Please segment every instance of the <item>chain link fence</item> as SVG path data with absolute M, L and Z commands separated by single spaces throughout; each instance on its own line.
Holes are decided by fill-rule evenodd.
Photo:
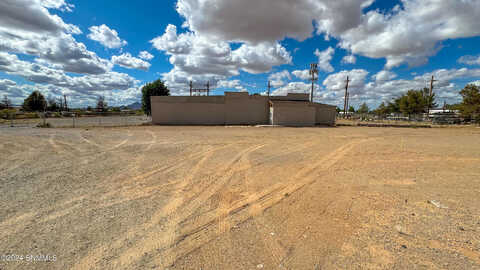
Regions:
M 358 123 L 373 123 L 390 125 L 450 125 L 475 124 L 476 122 L 471 120 L 462 118 L 459 114 L 453 113 L 443 113 L 429 114 L 431 115 L 425 113 L 421 114 L 414 114 L 407 116 L 399 114 L 386 115 L 382 116 L 371 114 L 349 113 L 345 115 L 342 112 L 337 115 L 337 123 L 347 123 L 351 122 Z
M 38 113 L 34 116 L 29 114 L 27 119 L 24 115 L 17 115 L 13 114 L 0 120 L 0 128 L 17 127 L 43 127 L 66 128 L 77 128 L 100 127 L 111 127 L 134 126 L 139 126 L 151 123 L 151 118 L 145 115 L 125 114 L 98 113 L 87 115 L 81 115 L 79 116 L 74 113 L 65 113 L 64 115 L 44 113 Z

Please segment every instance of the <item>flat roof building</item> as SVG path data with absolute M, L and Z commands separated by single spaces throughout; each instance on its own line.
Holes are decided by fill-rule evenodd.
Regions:
M 224 96 L 159 96 L 151 97 L 152 115 L 152 123 L 162 125 L 267 125 L 300 126 L 331 125 L 335 125 L 336 110 L 335 106 L 327 105 L 318 103 L 310 102 L 308 94 L 289 94 L 286 96 L 270 96 L 250 95 L 246 92 L 226 92 Z

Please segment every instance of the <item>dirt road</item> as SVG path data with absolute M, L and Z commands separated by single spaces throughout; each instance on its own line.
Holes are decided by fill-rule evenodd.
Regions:
M 152 127 L 126 128 L 70 129 L 2 129 L 0 135 L 0 263 L 0 269 L 323 269 L 480 269 L 480 128 L 438 129 L 348 128 Z

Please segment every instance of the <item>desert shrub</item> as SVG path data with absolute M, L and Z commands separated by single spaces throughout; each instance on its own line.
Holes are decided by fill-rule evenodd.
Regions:
M 35 112 L 29 112 L 21 114 L 20 114 L 15 117 L 18 119 L 35 119 L 40 118 L 38 114 Z
M 52 125 L 51 124 L 47 122 L 48 123 L 43 124 L 45 123 L 41 123 L 37 124 L 37 127 L 40 128 L 52 128 Z

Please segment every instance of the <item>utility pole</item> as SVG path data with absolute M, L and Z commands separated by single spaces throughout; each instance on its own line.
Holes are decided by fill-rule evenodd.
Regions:
M 433 75 L 432 76 L 430 83 L 429 97 L 427 107 L 428 105 L 428 111 L 427 109 L 428 117 L 429 119 L 430 117 L 431 103 L 430 101 L 432 100 L 433 96 L 434 81 L 435 83 L 437 80 L 436 81 Z
M 270 97 L 271 87 L 271 81 L 268 81 L 268 97 Z
M 190 88 L 190 96 L 192 96 L 193 92 L 192 94 L 193 87 L 193 83 L 191 80 L 189 84 Z
M 431 98 L 433 96 L 433 92 L 434 82 L 438 81 L 436 80 L 435 79 L 433 75 L 430 82 L 430 91 L 429 93 Z
M 313 102 L 314 88 L 315 81 L 319 80 L 318 79 L 318 64 L 314 63 L 312 63 L 310 67 L 310 69 L 309 73 L 312 77 L 311 78 L 312 84 L 310 96 L 310 102 Z M 317 74 L 317 77 L 314 76 Z
M 207 86 L 206 84 L 207 90 L 207 96 L 209 96 L 210 86 L 210 84 L 208 80 L 207 82 Z
M 347 77 L 345 91 L 344 109 L 344 118 L 346 118 L 348 107 L 347 109 L 349 96 L 348 90 L 349 84 L 350 81 L 348 75 Z
M 68 107 L 67 102 L 66 95 L 64 95 L 64 101 L 65 111 L 68 111 Z

